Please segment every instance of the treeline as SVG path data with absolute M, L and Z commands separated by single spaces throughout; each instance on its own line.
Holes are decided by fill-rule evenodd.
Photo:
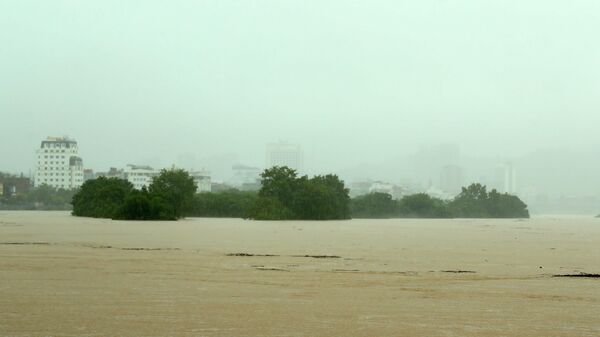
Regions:
M 253 191 L 240 191 L 236 189 L 232 189 L 218 192 L 204 192 L 195 195 L 190 208 L 186 213 L 188 216 L 201 217 L 220 217 L 243 218 L 248 218 L 250 208 L 253 206 L 258 198 L 257 192 Z
M 406 196 L 398 200 L 392 199 L 391 195 L 384 193 L 372 193 L 349 199 L 348 209 L 352 218 L 370 218 L 374 219 L 389 218 L 529 218 L 529 213 L 526 205 L 517 197 L 512 195 L 499 193 L 495 190 L 488 192 L 486 187 L 479 184 L 473 184 L 465 188 L 456 198 L 448 201 L 432 197 L 424 193 L 419 193 Z M 201 217 L 226 217 L 264 219 L 274 219 L 265 217 L 255 217 L 256 213 L 259 209 L 272 215 L 289 215 L 289 211 L 281 208 L 281 204 L 277 201 L 260 201 L 260 193 L 230 190 L 216 193 L 204 193 L 196 195 L 189 215 Z M 288 217 L 288 219 L 299 219 L 299 217 Z
M 298 176 L 295 170 L 285 167 L 274 167 L 261 173 L 262 187 L 258 193 L 229 190 L 216 193 L 204 193 L 196 194 L 196 184 L 185 170 L 163 170 L 160 175 L 154 178 L 148 189 L 137 190 L 126 180 L 102 177 L 85 182 L 73 198 L 73 215 L 101 218 L 132 220 L 175 220 L 185 216 L 212 217 L 237 217 L 261 220 L 319 220 L 350 219 L 350 212 L 348 190 L 337 176 L 333 175 L 316 176 L 311 178 L 304 176 Z
M 299 177 L 296 171 L 285 166 L 266 169 L 261 175 L 261 188 L 255 201 L 247 211 L 246 218 L 261 220 L 333 220 L 350 218 L 349 197 L 349 191 L 341 180 L 335 175 L 320 175 L 309 178 L 305 175 Z
M 449 202 L 422 193 L 406 196 L 398 200 L 393 200 L 389 194 L 381 193 L 372 193 L 354 198 L 351 202 L 352 217 L 357 218 L 529 218 L 529 212 L 526 204 L 516 196 L 505 193 L 499 193 L 495 189 L 488 193 L 486 186 L 479 184 L 473 184 L 467 187 L 463 187 L 461 193 Z
M 123 220 L 176 220 L 183 217 L 186 210 L 190 209 L 197 187 L 193 179 L 186 171 L 178 169 L 176 170 L 162 170 L 160 174 L 154 178 L 148 189 L 136 190 L 131 183 L 123 179 L 100 177 L 96 179 L 86 181 L 72 199 L 73 208 L 72 215 L 102 218 L 107 218 Z
M 148 189 L 137 190 L 127 181 L 116 178 L 102 178 L 86 181 L 73 198 L 73 215 L 128 220 L 175 220 L 185 216 L 208 217 L 229 217 L 262 220 L 330 220 L 358 218 L 529 218 L 527 207 L 517 196 L 499 193 L 495 190 L 488 192 L 485 186 L 474 184 L 462 189 L 461 193 L 449 202 L 421 193 L 410 195 L 395 201 L 388 193 L 373 193 L 350 199 L 349 191 L 336 175 L 299 176 L 296 171 L 287 167 L 273 167 L 261 173 L 261 188 L 258 193 L 234 190 L 196 194 L 196 186 L 191 176 L 185 170 L 163 170 L 152 182 Z
M 71 201 L 76 191 L 67 189 L 57 188 L 45 184 L 38 187 L 31 187 L 27 192 L 11 196 L 3 195 L 0 199 L 0 209 L 7 210 L 68 210 L 72 209 Z

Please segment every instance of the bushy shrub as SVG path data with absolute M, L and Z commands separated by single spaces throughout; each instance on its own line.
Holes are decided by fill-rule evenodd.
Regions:
M 364 195 L 358 196 L 352 199 L 350 204 L 351 206 L 351 213 L 353 218 L 391 218 L 399 216 L 399 203 L 393 199 L 391 195 L 387 193 L 374 192 Z
M 219 192 L 204 192 L 195 195 L 190 209 L 186 214 L 190 216 L 205 217 L 223 217 L 246 218 L 250 209 L 258 197 L 257 192 L 241 191 L 233 189 Z
M 162 170 L 161 174 L 154 178 L 148 190 L 144 189 L 140 191 L 134 190 L 131 183 L 122 179 L 100 177 L 96 179 L 86 181 L 73 197 L 73 215 L 102 218 L 133 220 L 175 220 L 182 217 L 185 211 L 190 207 L 196 188 L 194 180 L 185 170 Z
M 350 214 L 348 190 L 340 179 L 335 175 L 316 176 L 310 179 L 306 176 L 298 177 L 296 170 L 285 167 L 275 167 L 265 170 L 262 174 L 261 188 L 258 194 L 258 198 L 247 214 L 249 218 L 260 220 L 285 220 L 289 219 L 304 220 L 321 220 L 350 219 Z
M 352 200 L 352 216 L 360 218 L 451 218 L 459 217 L 466 218 L 529 218 L 527 207 L 517 196 L 498 193 L 495 189 L 488 193 L 486 187 L 479 184 L 473 184 L 462 189 L 461 193 L 452 200 L 446 201 L 432 197 L 424 193 L 419 193 L 406 196 L 399 200 L 393 200 L 391 195 L 383 193 L 373 193 L 357 197 Z
M 82 216 L 100 218 L 112 218 L 116 216 L 120 208 L 123 204 L 126 198 L 133 189 L 133 185 L 124 179 L 100 177 L 96 179 L 86 181 L 81 187 L 78 192 L 74 195 L 72 200 L 73 208 L 72 214 L 78 216 Z

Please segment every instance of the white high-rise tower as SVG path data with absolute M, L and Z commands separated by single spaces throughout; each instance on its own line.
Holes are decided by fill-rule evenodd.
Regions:
M 302 172 L 304 168 L 304 161 L 303 152 L 300 146 L 301 145 L 282 142 L 277 143 L 272 143 L 267 145 L 266 152 L 266 167 L 269 168 L 275 166 L 285 166 L 297 170 L 298 172 Z
M 82 160 L 78 155 L 78 147 L 76 141 L 67 137 L 50 137 L 42 141 L 40 147 L 36 152 L 37 158 L 34 183 L 34 186 L 37 187 L 45 184 L 56 188 L 71 189 L 80 187 L 83 183 L 83 165 Z

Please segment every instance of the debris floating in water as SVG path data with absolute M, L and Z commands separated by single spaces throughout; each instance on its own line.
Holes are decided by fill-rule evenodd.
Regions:
M 556 274 L 552 276 L 555 277 L 559 277 L 578 278 L 600 278 L 600 274 L 593 273 L 589 273 L 579 272 L 581 273 L 573 274 Z

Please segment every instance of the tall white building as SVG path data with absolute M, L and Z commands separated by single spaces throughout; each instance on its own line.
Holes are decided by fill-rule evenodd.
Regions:
M 82 159 L 78 155 L 78 147 L 76 141 L 67 137 L 50 137 L 42 141 L 40 148 L 36 150 L 37 160 L 34 181 L 34 186 L 37 187 L 45 184 L 56 188 L 71 189 L 80 187 L 83 183 L 84 179 Z
M 301 145 L 282 142 L 277 143 L 271 143 L 267 145 L 266 152 L 266 167 L 269 168 L 276 166 L 286 166 L 296 170 L 302 172 L 304 168 L 304 159 L 303 152 L 300 146 Z

